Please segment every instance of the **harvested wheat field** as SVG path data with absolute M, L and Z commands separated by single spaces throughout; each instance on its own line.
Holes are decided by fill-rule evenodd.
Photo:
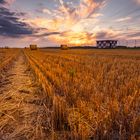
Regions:
M 43 49 L 34 50 L 24 49 L 0 49 L 0 140 L 139 140 L 140 138 L 140 50 L 119 49 L 109 50 L 98 50 L 94 49 L 90 50 L 79 49 L 75 50 Z

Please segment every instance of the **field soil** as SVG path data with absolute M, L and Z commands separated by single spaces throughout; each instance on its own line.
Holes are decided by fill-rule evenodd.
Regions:
M 43 92 L 39 85 L 37 85 L 36 79 L 35 79 L 33 74 L 30 70 L 30 69 L 26 63 L 26 59 L 23 53 L 21 51 L 21 53 L 13 63 L 11 67 L 3 74 L 3 78 L 0 81 L 0 140 L 9 140 L 13 139 L 16 140 L 37 139 L 43 139 L 47 136 L 49 140 L 48 132 L 49 128 L 51 125 L 49 118 L 50 118 L 50 113 L 46 106 L 45 105 L 45 97 L 43 96 Z

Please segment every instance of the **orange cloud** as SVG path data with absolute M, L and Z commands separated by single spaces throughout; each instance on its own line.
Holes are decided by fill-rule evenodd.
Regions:
M 61 44 L 65 43 L 64 42 L 70 46 L 71 46 L 75 45 L 73 46 L 86 45 L 91 45 L 95 44 L 95 38 L 94 34 L 92 34 L 84 32 L 64 32 L 59 35 L 51 36 L 50 35 L 49 39 L 57 43 Z
M 135 3 L 136 1 L 139 5 L 140 4 L 140 0 L 135 0 Z
M 87 27 L 95 22 L 97 22 L 96 19 L 98 17 L 103 15 L 99 13 L 96 13 L 96 10 L 105 5 L 105 0 L 101 0 L 97 1 L 93 0 L 81 0 L 80 4 L 76 7 L 74 7 L 73 3 L 69 3 L 72 5 L 70 7 L 68 3 L 67 3 L 62 0 L 59 0 L 60 6 L 56 9 L 50 11 L 49 9 L 43 9 L 43 12 L 47 14 L 52 15 L 52 17 L 46 18 L 41 18 L 27 19 L 26 22 L 35 28 L 35 27 L 39 28 L 43 28 L 43 30 L 41 31 L 40 29 L 40 34 L 45 34 L 45 30 L 44 28 L 46 28 L 46 32 L 60 32 L 60 34 L 52 35 L 54 36 L 50 36 L 47 38 L 57 43 L 61 43 L 65 42 L 70 45 L 90 45 L 94 44 L 95 40 L 95 33 L 92 33 L 92 35 L 90 30 L 88 31 L 86 27 Z M 90 18 L 91 18 L 91 20 L 87 20 Z

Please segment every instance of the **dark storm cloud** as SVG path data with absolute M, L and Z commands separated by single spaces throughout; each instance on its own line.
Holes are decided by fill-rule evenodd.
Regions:
M 0 0 L 0 4 L 5 4 L 6 3 L 5 0 Z
M 33 29 L 30 28 L 32 27 L 30 27 L 25 23 L 18 20 L 20 20 L 19 13 L 12 12 L 8 9 L 3 7 L 0 7 L 0 35 L 5 36 L 14 37 L 18 37 L 22 35 L 31 35 L 33 33 Z M 2 0 L 0 0 L 1 4 L 2 2 Z M 22 14 L 24 13 L 20 14 L 20 15 L 24 15 Z

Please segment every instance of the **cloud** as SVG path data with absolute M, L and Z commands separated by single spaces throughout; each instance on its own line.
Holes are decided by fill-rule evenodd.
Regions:
M 137 33 L 132 33 L 127 35 L 127 37 L 133 38 L 134 37 L 139 37 L 140 39 L 140 32 L 135 32 Z
M 70 18 L 74 22 L 78 20 L 79 21 L 81 19 L 90 17 L 90 16 L 94 14 L 92 13 L 96 13 L 96 11 L 100 8 L 105 5 L 106 1 L 107 0 L 81 0 L 79 5 L 76 7 L 73 5 L 71 5 L 71 6 L 62 0 L 59 0 L 61 6 L 60 6 L 58 10 L 61 14 L 62 15 L 63 15 L 68 18 Z
M 101 16 L 103 16 L 103 14 L 99 13 L 98 10 L 103 7 L 106 3 L 106 0 L 81 0 L 79 4 L 78 5 L 74 5 L 74 3 L 70 3 L 66 2 L 63 0 L 59 0 L 59 6 L 54 9 L 50 9 L 42 7 L 43 8 L 38 11 L 47 15 L 47 18 L 42 17 L 32 18 L 25 19 L 24 22 L 17 16 L 24 16 L 24 13 L 22 14 L 11 12 L 6 8 L 5 8 L 2 13 L 2 10 L 0 10 L 0 34 L 7 36 L 15 37 L 16 36 L 27 35 L 31 35 L 29 36 L 39 39 L 43 39 L 41 38 L 47 39 L 58 44 L 59 43 L 60 44 L 64 42 L 70 45 L 91 45 L 95 44 L 96 37 L 97 38 L 104 38 L 108 36 L 112 37 L 116 35 L 110 31 L 106 30 L 101 32 L 93 30 L 91 34 L 91 30 L 86 30 L 86 27 L 89 27 L 89 25 L 93 25 L 98 22 L 97 18 Z M 89 28 L 93 29 L 96 27 L 94 25 L 93 28 L 91 27 Z M 6 23 L 5 25 L 3 24 Z
M 80 11 L 77 13 L 81 14 L 79 15 L 85 18 L 90 17 L 92 15 L 94 14 L 92 13 L 96 13 L 96 9 L 97 10 L 103 6 L 104 6 L 106 1 L 104 0 L 82 0 L 81 4 L 80 5 Z
M 136 3 L 140 4 L 140 0 L 135 0 Z
M 14 0 L 0 0 L 0 6 L 6 7 L 14 3 L 16 1 Z
M 111 29 L 102 29 L 104 30 L 97 31 L 95 35 L 96 39 L 110 39 L 108 38 L 114 39 L 118 38 L 119 35 L 120 37 L 120 32 L 116 31 L 114 31 Z
M 57 7 L 54 9 L 49 10 L 48 8 L 44 8 L 39 11 L 41 11 L 45 14 L 50 15 L 46 17 L 48 18 L 41 17 L 43 18 L 33 18 L 27 19 L 25 20 L 27 24 L 29 24 L 34 28 L 43 28 L 43 30 L 38 31 L 43 38 L 43 36 L 44 35 L 45 38 L 47 36 L 49 39 L 58 43 L 62 43 L 65 41 L 69 44 L 79 44 L 79 42 L 82 44 L 93 44 L 94 38 L 93 34 L 92 34 L 86 30 L 86 27 L 88 27 L 90 22 L 91 25 L 93 25 L 98 17 L 104 15 L 98 12 L 98 10 L 106 4 L 106 0 L 80 0 L 80 3 L 76 5 L 75 6 L 74 2 L 69 3 L 64 1 L 65 0 L 58 0 L 59 3 Z M 44 29 L 45 27 L 46 29 L 46 30 Z
M 49 14 L 53 13 L 48 9 L 46 8 L 41 11 L 44 13 Z
M 37 33 L 32 36 L 37 37 L 44 37 L 56 35 L 60 35 L 62 33 L 58 32 L 50 32 L 48 31 L 47 33 L 37 34 Z
M 93 13 L 95 14 L 91 15 L 91 18 L 95 18 L 103 16 L 103 14 L 99 13 Z
M 21 12 L 11 12 L 11 8 L 15 9 L 16 6 L 8 7 L 16 0 L 0 0 L 0 33 L 1 37 L 6 35 L 6 38 L 22 36 L 23 42 L 27 43 L 25 37 L 28 41 L 28 42 L 32 41 L 43 42 L 45 40 L 44 42 L 55 42 L 56 44 L 60 44 L 64 42 L 70 45 L 91 45 L 95 44 L 95 39 L 114 39 L 139 38 L 139 33 L 135 31 L 134 32 L 126 31 L 126 26 L 123 25 L 127 24 L 132 18 L 136 18 L 135 14 L 133 17 L 129 16 L 132 12 L 126 17 L 118 18 L 115 21 L 113 17 L 109 17 L 108 13 L 103 13 L 104 9 L 100 11 L 106 4 L 111 4 L 106 2 L 110 0 L 79 0 L 75 1 L 69 0 L 46 0 L 47 4 L 49 1 L 48 8 L 44 2 L 36 3 L 36 6 L 30 7 L 29 11 L 26 9 L 28 11 L 27 15 Z M 138 12 L 139 8 L 133 10 L 133 14 Z M 133 0 L 136 4 L 140 3 L 140 0 Z M 34 11 L 32 10 L 36 10 L 36 15 L 30 12 Z M 137 28 L 134 24 L 133 28 Z M 19 8 L 15 11 L 20 10 Z M 37 5 L 37 9 L 36 8 Z
M 7 2 L 4 0 L 0 0 L 0 4 L 5 4 Z
M 132 19 L 132 17 L 122 17 L 124 18 L 120 18 L 115 21 L 119 22 L 123 22 L 128 21 Z
M 14 0 L 5 0 L 7 4 L 11 5 L 12 4 L 16 1 Z
M 30 27 L 25 23 L 21 21 L 20 22 L 20 17 L 17 16 L 15 12 L 12 12 L 8 9 L 4 7 L 1 7 L 0 10 L 0 35 L 5 36 L 14 37 L 18 37 L 22 35 L 31 35 L 33 33 L 33 29 L 30 28 L 32 27 Z

